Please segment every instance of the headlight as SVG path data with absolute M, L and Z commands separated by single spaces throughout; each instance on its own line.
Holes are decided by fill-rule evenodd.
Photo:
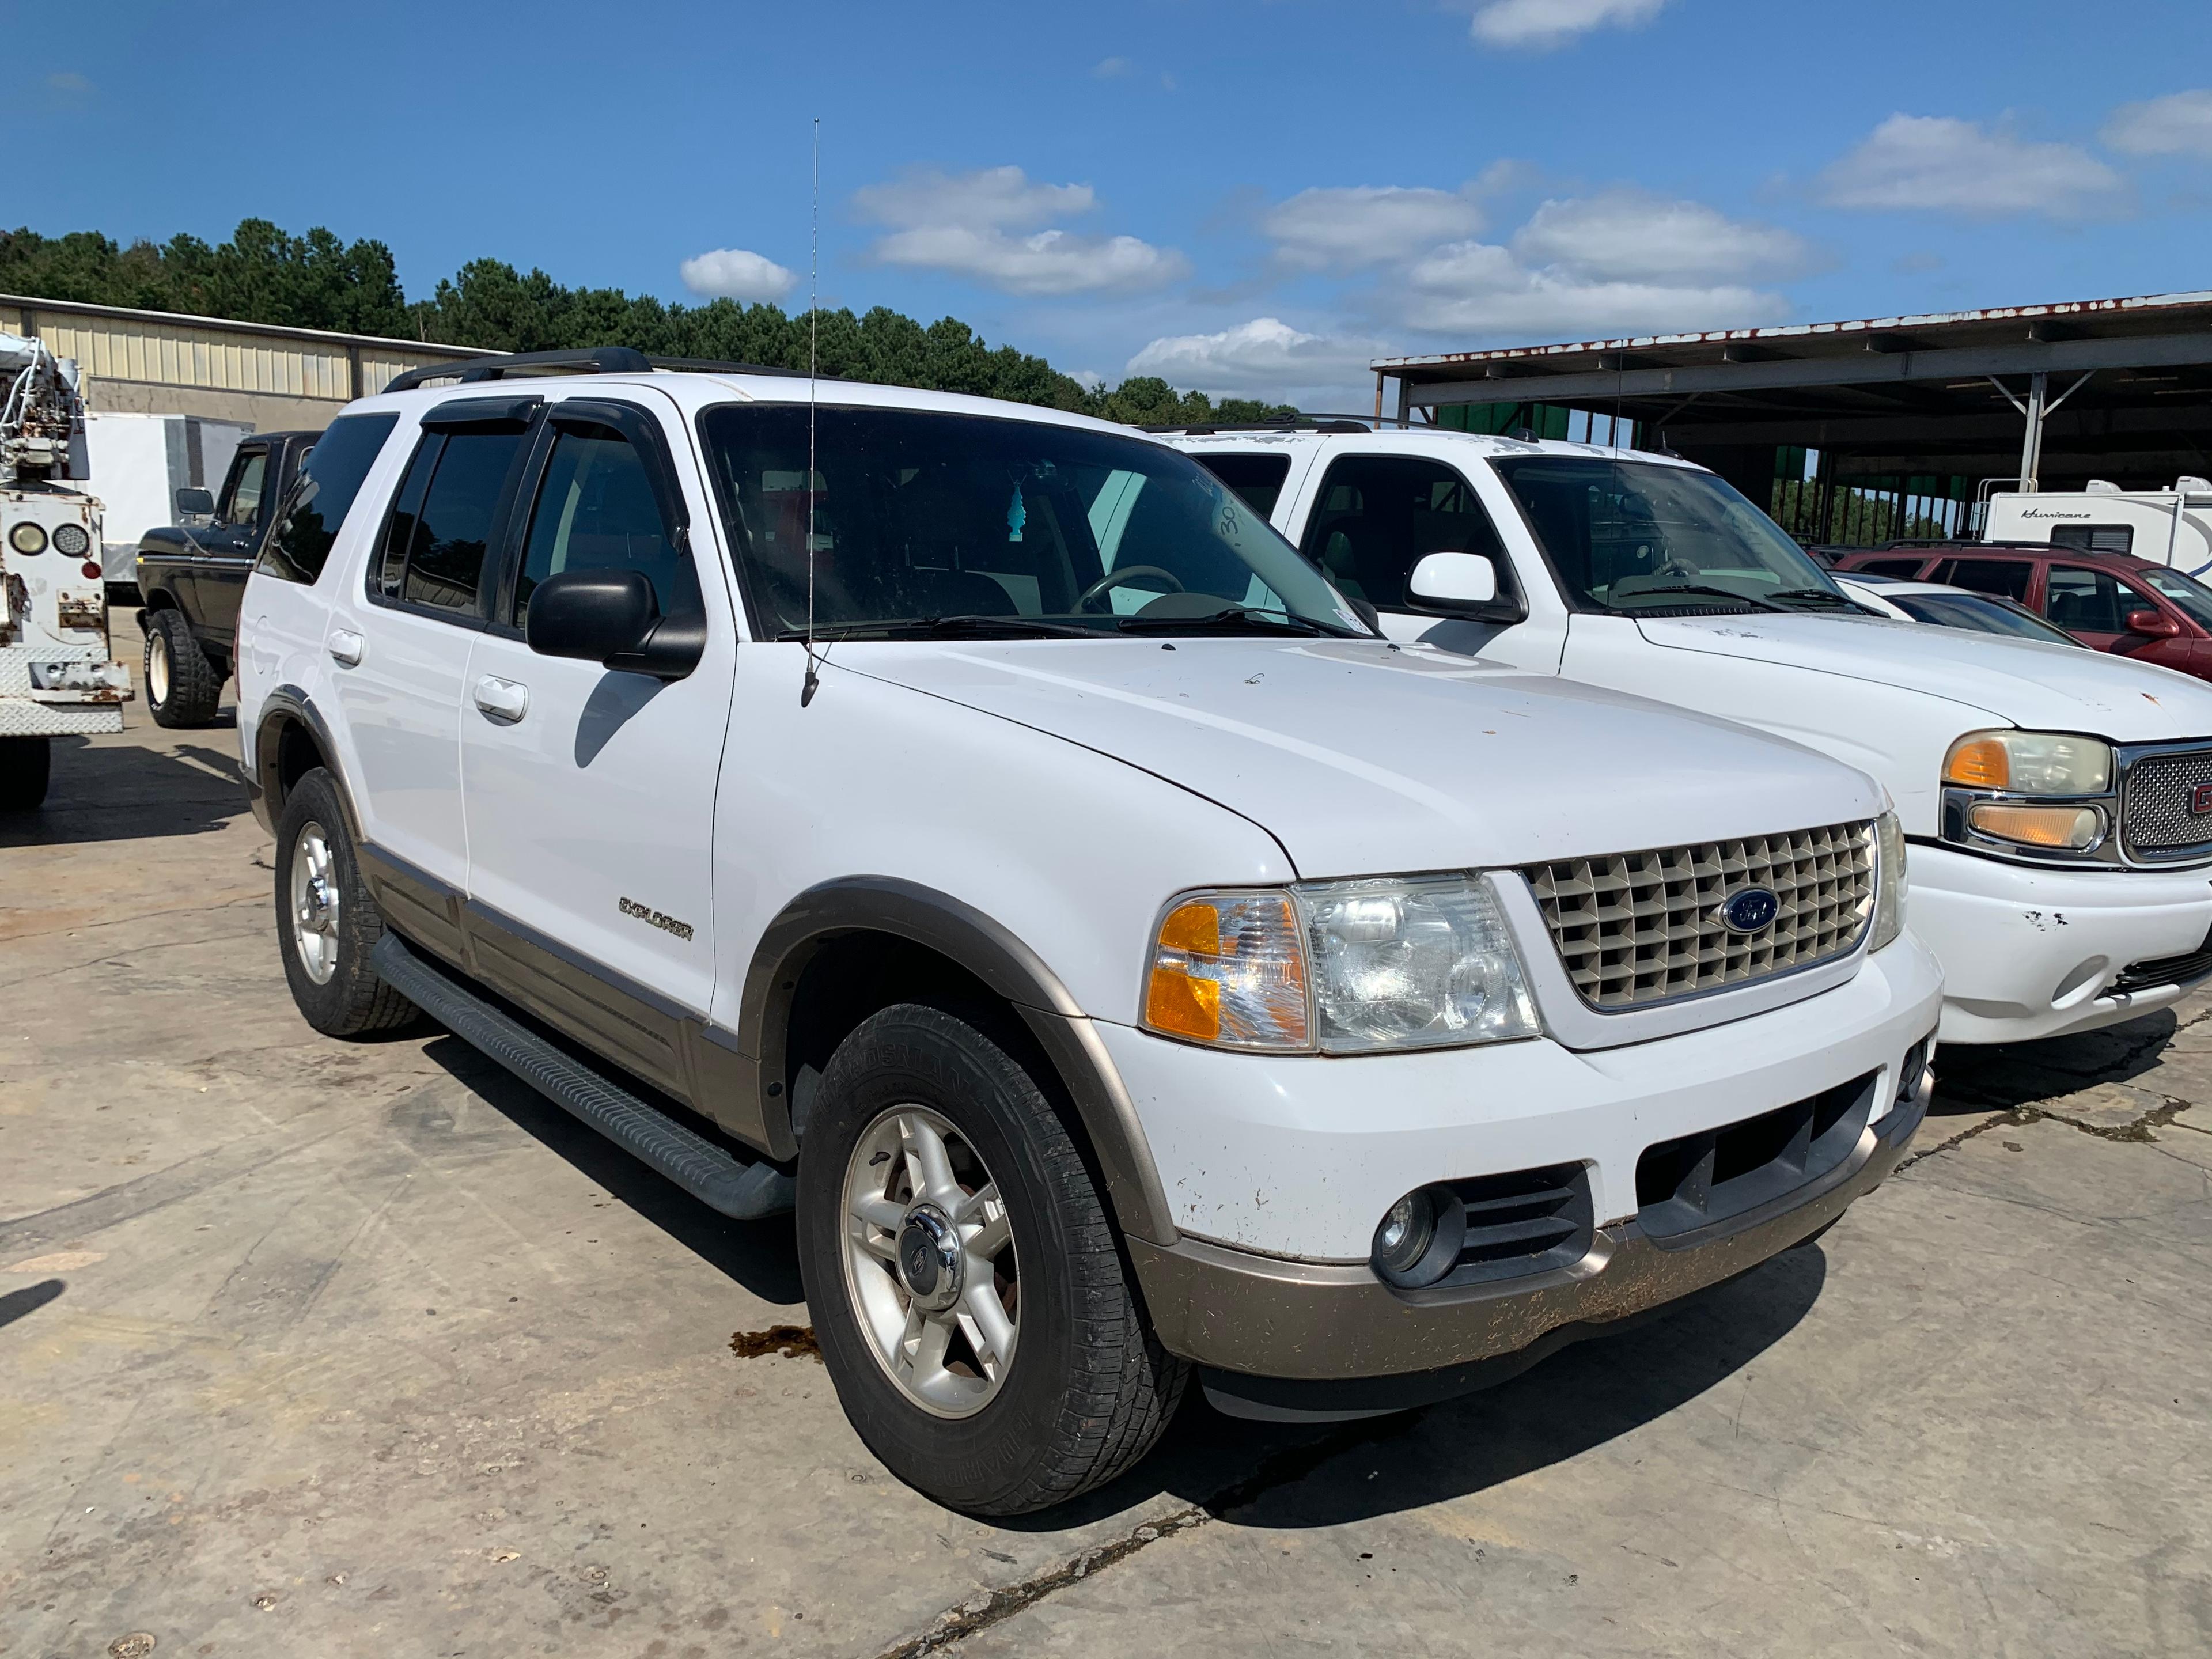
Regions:
M 1154 1031 L 1228 1047 L 1340 1054 L 1472 1044 L 1536 1036 L 1540 1030 L 1519 960 L 1488 887 L 1478 876 L 1455 875 L 1301 884 L 1288 890 L 1194 894 L 1172 903 L 1159 926 L 1148 974 L 1144 1024 Z
M 2089 796 L 2107 793 L 2114 770 L 2112 746 L 2099 738 L 2068 734 L 2039 733 L 2005 730 L 1971 732 L 1954 742 L 1947 755 L 1942 778 L 1946 785 L 2027 795 Z
M 1908 887 L 1906 843 L 1897 813 L 1891 810 L 1883 811 L 1877 822 L 1877 866 L 1875 900 L 1869 951 L 1879 951 L 1895 940 L 1903 929 Z

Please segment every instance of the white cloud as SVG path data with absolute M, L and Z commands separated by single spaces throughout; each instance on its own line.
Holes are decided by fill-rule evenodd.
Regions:
M 757 253 L 739 249 L 717 249 L 684 260 L 678 268 L 682 281 L 693 294 L 748 302 L 779 301 L 788 294 L 795 284 L 795 273 Z
M 2212 89 L 2203 88 L 2184 91 L 2123 106 L 2116 110 L 2100 136 L 2112 149 L 2138 155 L 2188 155 L 2212 159 Z
M 2116 211 L 2124 204 L 2124 185 L 2117 173 L 2075 146 L 2030 141 L 1955 118 L 1899 115 L 1888 117 L 1856 149 L 1831 165 L 1821 175 L 1822 199 L 1837 207 L 1876 210 L 1935 210 L 1986 217 L 2036 212 L 2055 219 L 2074 219 Z
M 1088 239 L 1047 224 L 1054 217 L 1086 214 L 1097 205 L 1090 185 L 1032 183 L 1019 167 L 1009 166 L 956 176 L 926 171 L 856 191 L 853 204 L 864 218 L 893 228 L 873 245 L 873 257 L 885 264 L 948 271 L 1019 295 L 1047 296 L 1150 288 L 1179 278 L 1190 269 L 1183 254 L 1126 235 Z
M 1019 167 L 1006 166 L 954 176 L 932 170 L 914 171 L 896 180 L 864 188 L 854 193 L 854 206 L 869 222 L 897 227 L 918 228 L 951 225 L 971 228 L 1011 228 L 1042 225 L 1057 216 L 1083 215 L 1097 205 L 1090 185 L 1032 183 Z
M 1110 56 L 1098 61 L 1091 72 L 1096 78 L 1105 79 L 1117 78 L 1127 75 L 1133 66 L 1131 60 L 1126 57 Z
M 1595 276 L 1566 266 L 1530 267 L 1507 247 L 1468 241 L 1441 247 L 1413 265 L 1405 289 L 1389 297 L 1391 307 L 1403 325 L 1419 331 L 1463 337 L 1508 336 L 1529 343 L 1761 325 L 1781 321 L 1790 310 L 1784 296 L 1741 283 L 1706 283 Z
M 1711 206 L 1623 188 L 1583 198 L 1546 200 L 1511 240 L 1514 254 L 1534 267 L 1561 266 L 1585 277 L 1635 282 L 1695 283 L 1729 278 L 1796 274 L 1816 262 L 1811 245 L 1790 231 L 1730 219 Z
M 1579 36 L 1602 27 L 1630 27 L 1647 22 L 1660 12 L 1667 0 L 1486 0 L 1474 15 L 1471 29 L 1474 39 L 1490 46 L 1547 51 L 1565 45 Z
M 1470 235 L 1481 228 L 1483 214 L 1467 192 L 1396 186 L 1306 189 L 1271 208 L 1261 222 L 1263 232 L 1274 241 L 1283 263 L 1304 269 L 1348 269 L 1401 259 L 1445 240 Z
M 1316 407 L 1314 394 L 1320 393 L 1324 402 L 1343 403 L 1367 374 L 1367 363 L 1383 349 L 1378 342 L 1306 333 L 1273 317 L 1261 317 L 1218 332 L 1158 337 L 1136 353 L 1126 364 L 1127 375 L 1158 375 L 1180 388 L 1200 390 L 1211 395 L 1293 401 Z

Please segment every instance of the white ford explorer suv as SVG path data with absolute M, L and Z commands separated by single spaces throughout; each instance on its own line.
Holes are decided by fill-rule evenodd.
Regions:
M 1154 1443 L 1193 1374 L 1227 1410 L 1295 1419 L 1394 1410 L 1478 1386 L 1592 1328 L 1730 1276 L 1817 1232 L 1889 1170 L 1924 1109 L 1939 973 L 1901 923 L 1905 856 L 1877 783 L 1805 748 L 1638 700 L 1386 641 L 1232 492 L 1166 444 L 1053 411 L 902 390 L 738 373 L 665 372 L 612 349 L 580 366 L 499 360 L 360 402 L 331 423 L 252 580 L 241 611 L 240 733 L 258 811 L 276 836 L 277 939 L 300 1010 L 332 1036 L 396 1025 L 422 1009 L 727 1214 L 793 1207 L 814 1330 L 848 1414 L 891 1470 L 949 1505 L 1003 1515 L 1053 1504 L 1125 1469 Z
M 1765 514 L 1709 471 L 1653 453 L 1418 428 L 1373 430 L 1348 420 L 1296 430 L 1192 432 L 1176 441 L 1245 495 L 1350 595 L 1379 609 L 1384 630 L 1546 675 L 1613 688 L 1765 728 L 1863 769 L 1885 784 L 1914 846 L 1912 927 L 1943 965 L 1943 1042 L 1990 1043 L 2056 1036 L 2133 1018 L 2174 1000 L 2212 965 L 2212 685 L 2171 672 L 2073 647 L 1883 620 L 1862 613 Z

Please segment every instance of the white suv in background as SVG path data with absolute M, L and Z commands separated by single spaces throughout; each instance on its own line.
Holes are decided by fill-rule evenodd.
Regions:
M 2129 1019 L 2172 1002 L 2212 967 L 2212 685 L 2164 669 L 2064 645 L 1899 623 L 1865 614 L 1765 514 L 1713 473 L 1673 457 L 1574 444 L 1334 421 L 1295 430 L 1187 429 L 1176 442 L 1230 483 L 1401 641 L 1420 640 L 1534 673 L 1607 687 L 1759 727 L 1863 769 L 1887 787 L 1913 846 L 1913 927 L 1943 964 L 1945 1043 L 1994 1043 L 2051 1036 Z
M 716 1207 L 746 1217 L 793 1206 L 814 1328 L 846 1411 L 886 1465 L 946 1504 L 998 1515 L 1042 1507 L 1111 1477 L 1151 1447 L 1194 1371 L 1224 1409 L 1273 1417 L 1362 1415 L 1479 1387 L 1572 1336 L 1735 1274 L 1817 1232 L 1890 1170 L 1924 1109 L 1940 980 L 1902 923 L 1903 849 L 1877 784 L 1848 767 L 1741 728 L 1380 638 L 1329 583 L 1214 478 L 1164 444 L 1054 411 L 903 390 L 742 373 L 659 373 L 632 352 L 514 361 L 416 374 L 332 422 L 250 585 L 241 615 L 240 733 L 258 811 L 276 835 L 277 939 L 298 1006 L 333 1036 L 395 1025 L 422 1008 Z

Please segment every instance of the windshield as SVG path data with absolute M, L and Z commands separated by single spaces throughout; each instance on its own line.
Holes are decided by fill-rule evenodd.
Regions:
M 2170 600 L 2201 626 L 2212 629 L 2212 591 L 2182 572 L 2168 568 L 2154 568 L 2136 572 L 2141 580 Z
M 1917 621 L 1935 625 L 2016 636 L 2077 647 L 2082 643 L 2068 633 L 2010 600 L 1982 595 L 1893 592 L 1883 597 Z
M 1233 492 L 1183 454 L 1146 440 L 1039 422 L 912 410 L 824 406 L 815 412 L 812 477 L 809 479 L 809 409 L 802 404 L 752 404 L 708 410 L 700 422 L 739 563 L 760 621 L 770 635 L 802 637 L 808 625 L 810 514 L 814 629 L 817 636 L 1104 635 L 1118 632 L 1370 633 L 1346 599 Z
M 1595 456 L 1544 455 L 1502 459 L 1492 463 L 1515 497 L 1571 603 L 1579 609 L 1644 613 L 1657 609 L 1782 608 L 1841 611 L 1851 606 L 1822 568 L 1750 501 L 1713 474 L 1682 467 Z

